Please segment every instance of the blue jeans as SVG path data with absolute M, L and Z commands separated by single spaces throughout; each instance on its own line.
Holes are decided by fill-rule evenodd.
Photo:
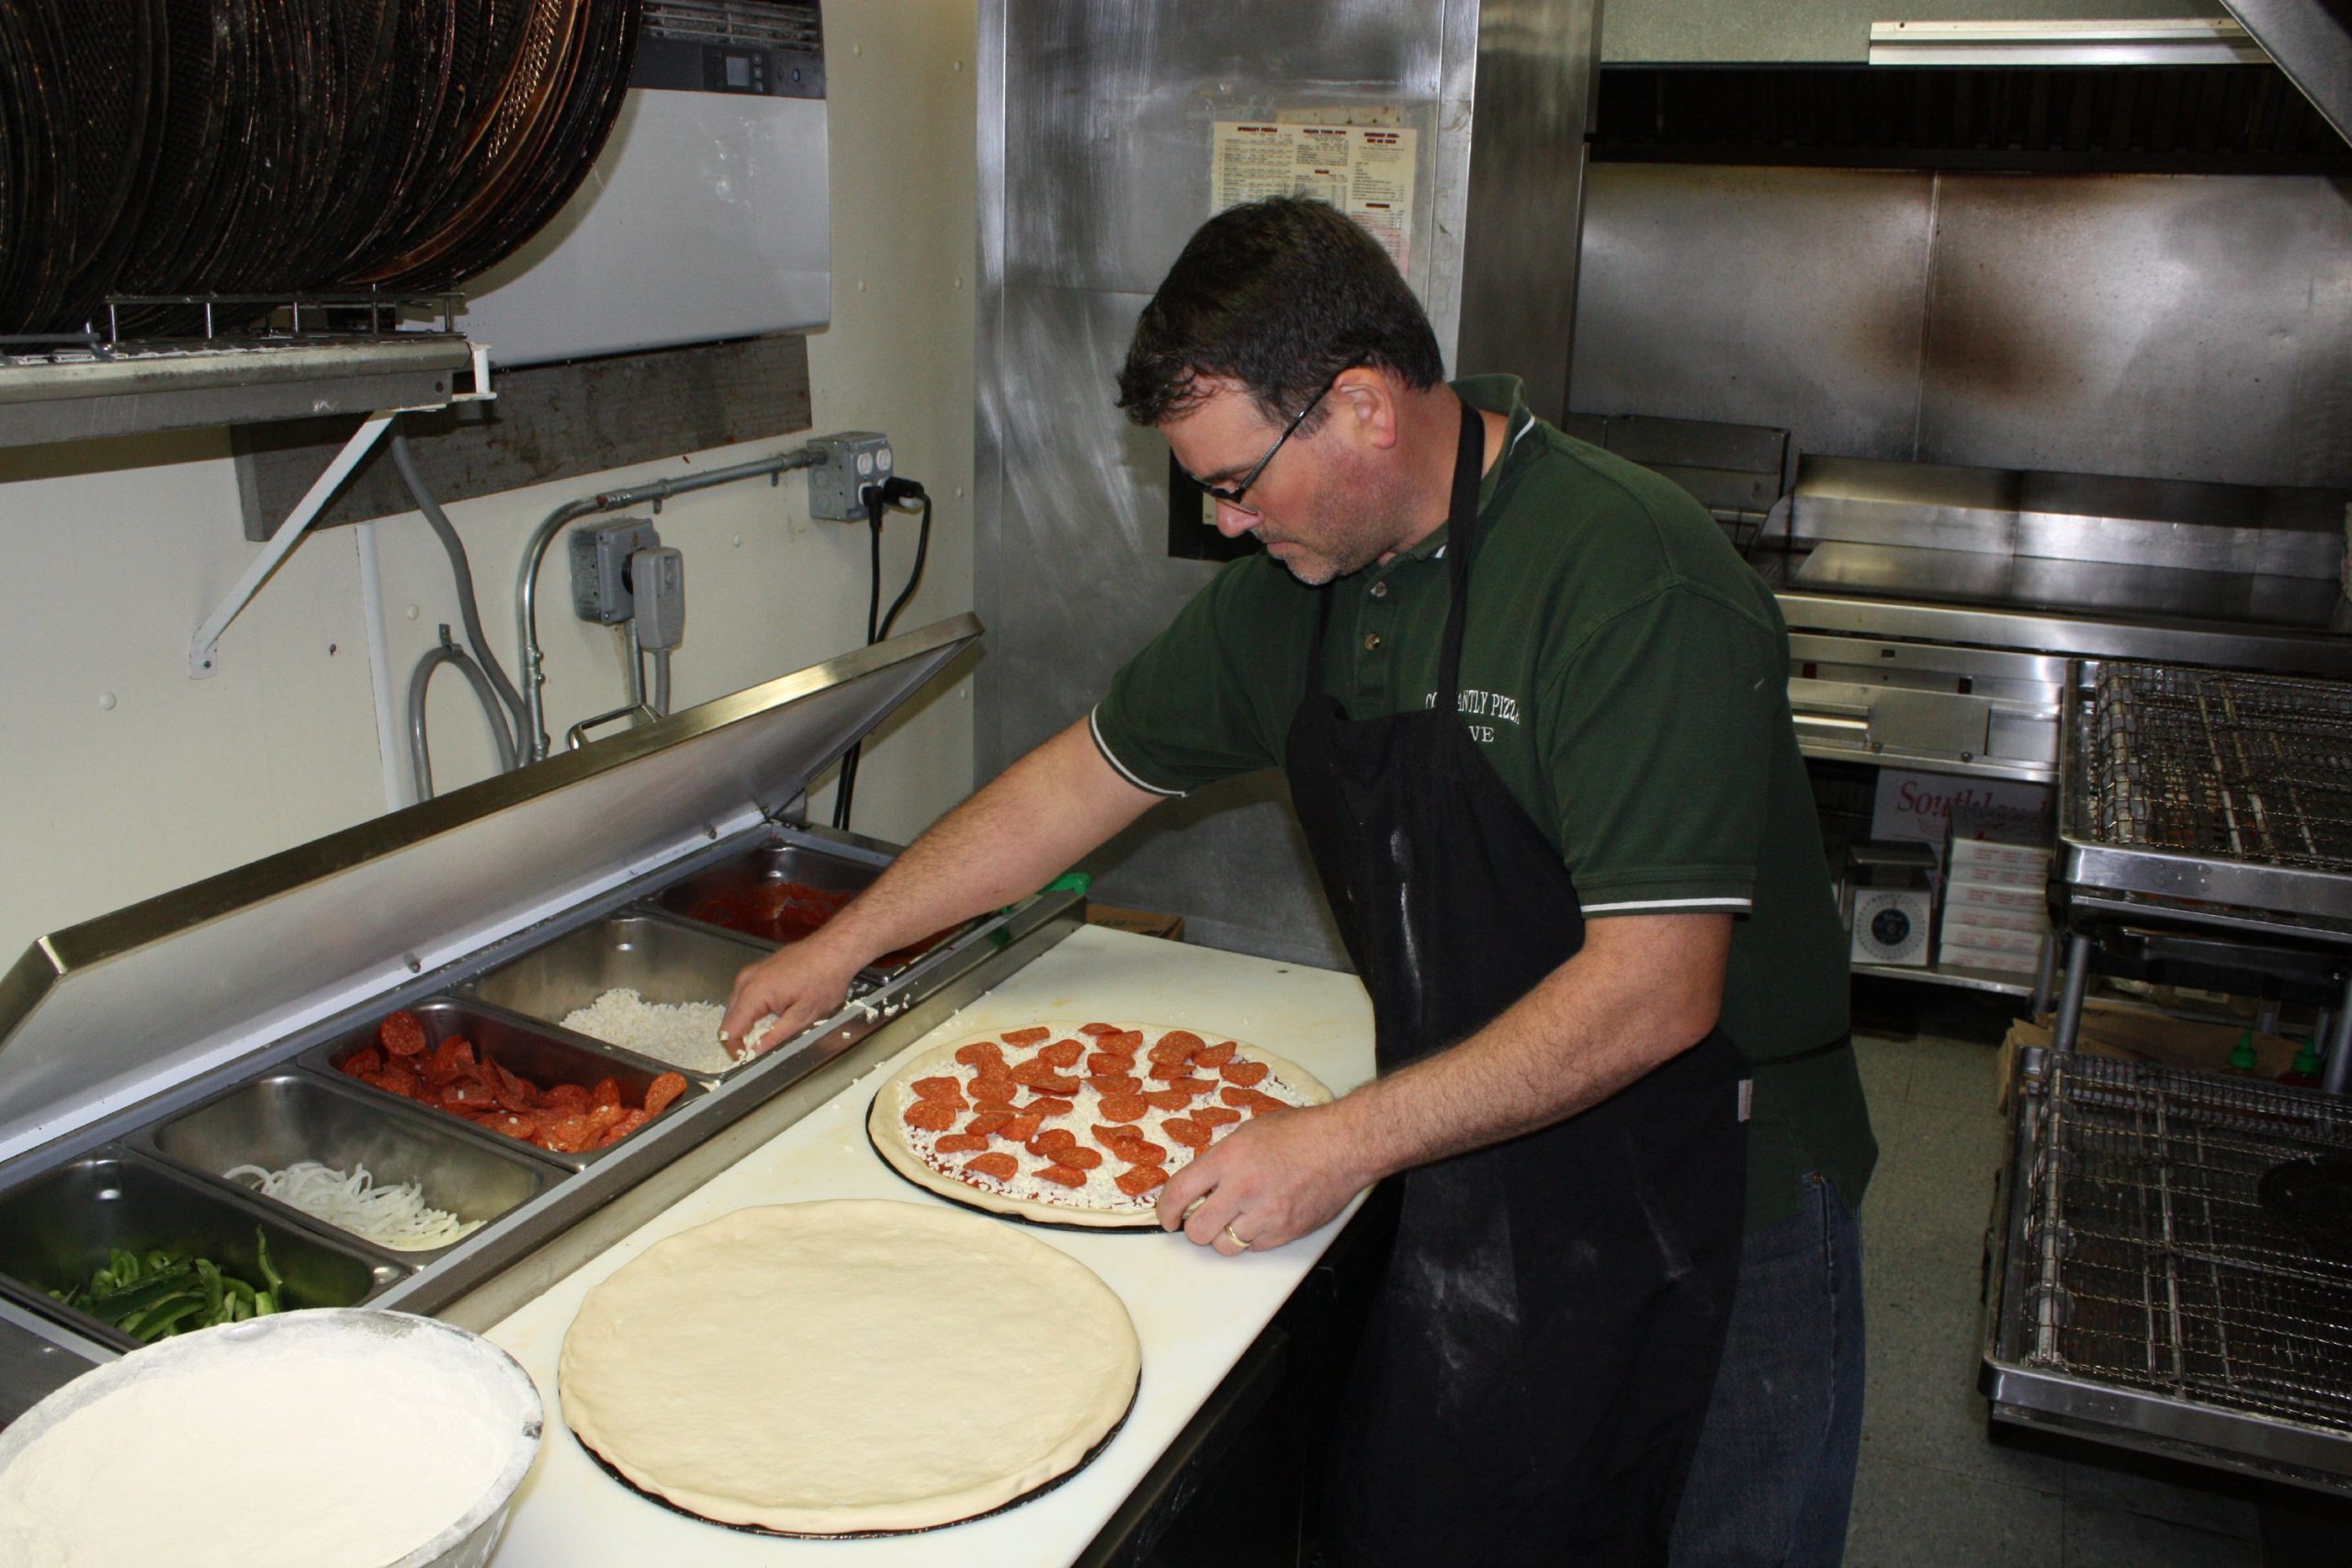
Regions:
M 1860 1230 L 1854 1214 L 1824 1176 L 1807 1174 L 1801 1213 L 1747 1235 L 1721 1368 L 1673 1530 L 1670 1560 L 1676 1568 L 1836 1568 L 1843 1557 L 1861 1428 L 1864 1355 Z

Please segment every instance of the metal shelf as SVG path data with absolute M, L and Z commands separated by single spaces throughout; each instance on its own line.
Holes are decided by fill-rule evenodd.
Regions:
M 2029 998 L 2035 988 L 2031 974 L 1957 966 L 1924 965 L 1894 965 L 1856 961 L 1849 964 L 1851 974 L 1904 980 L 1981 992 Z
M 269 342 L 73 347 L 37 355 L 0 354 L 0 447 L 333 414 L 364 415 L 383 409 L 439 409 L 458 395 L 469 369 L 477 386 L 489 382 L 475 346 L 455 333 L 434 332 Z

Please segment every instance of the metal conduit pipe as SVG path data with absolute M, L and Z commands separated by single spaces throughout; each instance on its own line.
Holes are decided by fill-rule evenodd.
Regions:
M 494 720 L 509 732 L 519 730 L 526 716 L 521 696 L 498 662 L 481 625 L 469 557 L 451 522 L 426 486 L 403 432 L 395 424 L 390 432 L 390 447 L 396 468 L 424 519 L 443 545 L 455 578 L 458 606 L 467 643 L 488 678 L 502 707 L 492 711 L 507 716 Z M 503 772 L 515 767 L 514 745 L 503 747 Z
M 773 478 L 814 463 L 815 456 L 804 447 L 764 458 L 696 474 L 593 495 L 559 505 L 538 525 L 525 549 L 517 583 L 517 627 L 526 720 L 521 744 L 530 761 L 545 760 L 552 743 L 545 729 L 543 654 L 536 631 L 536 581 L 545 557 L 555 537 L 569 525 L 587 516 L 644 503 L 659 504 L 670 497 L 745 479 L 767 476 Z
M 452 640 L 449 627 L 445 623 L 439 626 L 441 643 L 423 656 L 413 673 L 408 698 L 411 765 L 418 800 L 431 799 L 434 794 L 429 758 L 425 703 L 432 674 L 444 663 L 455 664 L 470 682 L 490 723 L 502 773 L 514 770 L 517 765 L 515 747 L 501 705 L 501 698 L 481 666 Z

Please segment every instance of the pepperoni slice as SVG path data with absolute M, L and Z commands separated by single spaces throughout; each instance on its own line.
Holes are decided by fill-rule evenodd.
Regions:
M 1189 1031 L 1172 1030 L 1163 1033 L 1159 1043 L 1159 1046 L 1174 1049 L 1180 1047 L 1187 1056 L 1205 1047 L 1206 1042 L 1199 1035 Z
M 999 1131 L 999 1135 L 1014 1142 L 1024 1143 L 1036 1134 L 1042 1121 L 1039 1116 L 1023 1113 L 1012 1116 Z
M 962 1101 L 964 1098 L 962 1082 L 956 1077 L 941 1076 L 917 1078 L 909 1086 L 919 1099 Z
M 1220 1067 L 1232 1058 L 1238 1049 L 1237 1043 L 1229 1041 L 1212 1046 L 1205 1046 L 1192 1054 L 1192 1060 L 1200 1066 L 1213 1069 Z
M 1203 1106 L 1190 1111 L 1190 1117 L 1195 1123 L 1212 1128 L 1230 1123 L 1237 1123 L 1243 1118 L 1239 1111 L 1222 1106 Z
M 944 1134 L 933 1143 L 933 1149 L 942 1154 L 976 1153 L 987 1150 L 991 1140 L 988 1136 L 961 1133 Z
M 386 1065 L 384 1055 L 378 1045 L 368 1045 L 355 1053 L 345 1060 L 340 1070 L 349 1076 L 360 1079 L 381 1072 Z
M 1057 1163 L 1064 1167 L 1084 1170 L 1091 1170 L 1100 1167 L 1102 1156 L 1094 1150 L 1073 1143 L 1066 1146 L 1057 1147 L 1052 1156 Z
M 975 1101 L 994 1100 L 1009 1102 L 1018 1097 L 1023 1086 L 1019 1081 L 1007 1075 L 984 1075 L 974 1079 L 967 1091 Z
M 1207 1146 L 1214 1138 L 1214 1131 L 1183 1117 L 1169 1117 L 1160 1123 L 1160 1132 L 1173 1141 L 1197 1150 Z
M 959 1063 L 984 1070 L 989 1065 L 1002 1066 L 1004 1062 L 1003 1051 L 994 1041 L 983 1041 L 963 1045 L 954 1055 L 954 1059 Z
M 955 1126 L 958 1117 L 956 1110 L 941 1102 L 933 1100 L 918 1100 L 906 1108 L 902 1119 L 909 1125 L 934 1133 L 946 1133 Z
M 1263 1080 L 1269 1070 L 1267 1064 L 1246 1060 L 1233 1060 L 1218 1068 L 1219 1076 L 1228 1083 L 1244 1087 L 1253 1086 Z
M 1131 1055 L 1143 1049 L 1144 1036 L 1141 1031 L 1116 1031 L 1095 1037 L 1097 1049 L 1107 1052 L 1119 1052 Z
M 609 1107 L 616 1111 L 624 1109 L 622 1095 L 617 1080 L 609 1077 L 597 1080 L 591 1090 L 591 1100 L 593 1107 Z
M 678 1073 L 667 1072 L 657 1077 L 648 1087 L 641 1106 L 649 1118 L 659 1113 L 684 1094 L 687 1087 L 685 1078 Z
M 1216 1079 L 1195 1077 L 1172 1078 L 1167 1081 L 1165 1087 L 1168 1090 L 1183 1092 L 1189 1096 L 1201 1096 L 1219 1088 Z
M 1154 1061 L 1145 1076 L 1150 1078 L 1163 1083 L 1172 1078 L 1192 1076 L 1192 1068 L 1188 1061 L 1180 1058 L 1172 1061 Z
M 1000 1183 L 1010 1179 L 1019 1172 L 1018 1160 L 1012 1154 L 1000 1151 L 981 1154 L 964 1163 L 962 1170 Z
M 627 1112 L 599 1134 L 591 1132 L 594 1147 L 607 1147 L 620 1141 L 642 1125 L 647 1117 L 643 1111 Z
M 1091 1037 L 1100 1037 L 1119 1034 L 1121 1030 L 1119 1025 L 1101 1022 L 1090 1022 L 1080 1025 L 1079 1032 Z
M 968 1135 L 975 1135 L 987 1139 L 997 1134 L 1012 1120 L 1012 1112 L 1008 1110 L 981 1110 L 965 1124 L 964 1133 Z M 1234 1112 L 1226 1112 L 1230 1115 L 1238 1116 Z
M 1057 1147 L 1068 1145 L 1073 1146 L 1078 1143 L 1075 1134 L 1064 1128 L 1040 1129 L 1027 1143 L 1033 1152 L 1042 1154 Z
M 1123 1142 L 1109 1151 L 1124 1163 L 1132 1166 L 1153 1166 L 1164 1164 L 1169 1155 L 1165 1145 L 1139 1137 Z
M 1171 1045 L 1165 1039 L 1161 1043 L 1153 1046 L 1148 1054 L 1148 1058 L 1156 1067 L 1178 1066 L 1189 1061 L 1193 1046 L 1181 1043 Z
M 1048 1028 L 1040 1026 L 1004 1032 L 1001 1037 L 1005 1043 L 1016 1046 L 1026 1046 L 1035 1044 L 1050 1038 L 1053 1032 Z
M 1085 1051 L 1084 1045 L 1077 1040 L 1066 1039 L 1038 1050 L 1035 1059 L 1046 1062 L 1057 1068 L 1067 1069 L 1075 1066 Z
M 1254 1114 L 1292 1109 L 1286 1102 L 1256 1090 L 1243 1088 L 1228 1088 L 1220 1092 L 1220 1098 L 1226 1104 Z
M 1076 1094 L 1083 1080 L 1056 1072 L 1049 1065 L 1031 1062 L 1014 1069 L 1013 1077 L 1017 1082 L 1043 1093 L 1065 1096 Z
M 1149 1106 L 1166 1112 L 1182 1111 L 1189 1106 L 1192 1097 L 1185 1091 L 1174 1089 L 1146 1091 L 1141 1097 Z
M 1036 1173 L 1040 1179 L 1074 1189 L 1084 1186 L 1088 1179 L 1084 1171 L 1065 1165 L 1056 1164 L 1046 1168 Z
M 1095 1075 L 1112 1075 L 1131 1073 L 1136 1064 L 1135 1056 L 1127 1054 L 1095 1052 L 1085 1057 L 1088 1073 Z
M 1099 1095 L 1106 1097 L 1135 1094 L 1141 1091 L 1142 1084 L 1138 1078 L 1125 1074 L 1099 1074 L 1086 1080 Z
M 1105 1121 L 1114 1122 L 1134 1122 L 1138 1121 L 1152 1108 L 1148 1097 L 1140 1094 L 1135 1095 L 1104 1097 L 1099 1102 L 1099 1111 Z
M 401 1010 L 387 1017 L 379 1025 L 378 1038 L 385 1052 L 395 1057 L 412 1057 L 425 1050 L 428 1040 L 422 1021 L 413 1012 Z
M 1116 1184 L 1122 1191 L 1132 1197 L 1140 1197 L 1164 1185 L 1169 1179 L 1167 1170 L 1158 1166 L 1134 1168 L 1116 1178 Z
M 1033 1113 L 1047 1119 L 1069 1113 L 1074 1108 L 1074 1101 L 1069 1098 L 1043 1097 L 1033 1100 L 1020 1109 L 1025 1113 Z
M 584 1113 L 592 1104 L 590 1093 L 585 1087 L 576 1084 L 566 1083 L 557 1085 L 546 1091 L 542 1098 L 542 1105 L 563 1112 Z

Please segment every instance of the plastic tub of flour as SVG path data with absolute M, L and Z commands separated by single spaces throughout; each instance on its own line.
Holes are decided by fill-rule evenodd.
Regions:
M 426 1318 L 359 1309 L 297 1311 L 186 1335 L 135 1350 L 60 1388 L 0 1434 L 0 1562 L 95 1568 L 153 1568 L 160 1554 L 182 1568 L 482 1568 L 538 1449 L 544 1412 L 535 1385 L 514 1359 L 481 1337 Z

